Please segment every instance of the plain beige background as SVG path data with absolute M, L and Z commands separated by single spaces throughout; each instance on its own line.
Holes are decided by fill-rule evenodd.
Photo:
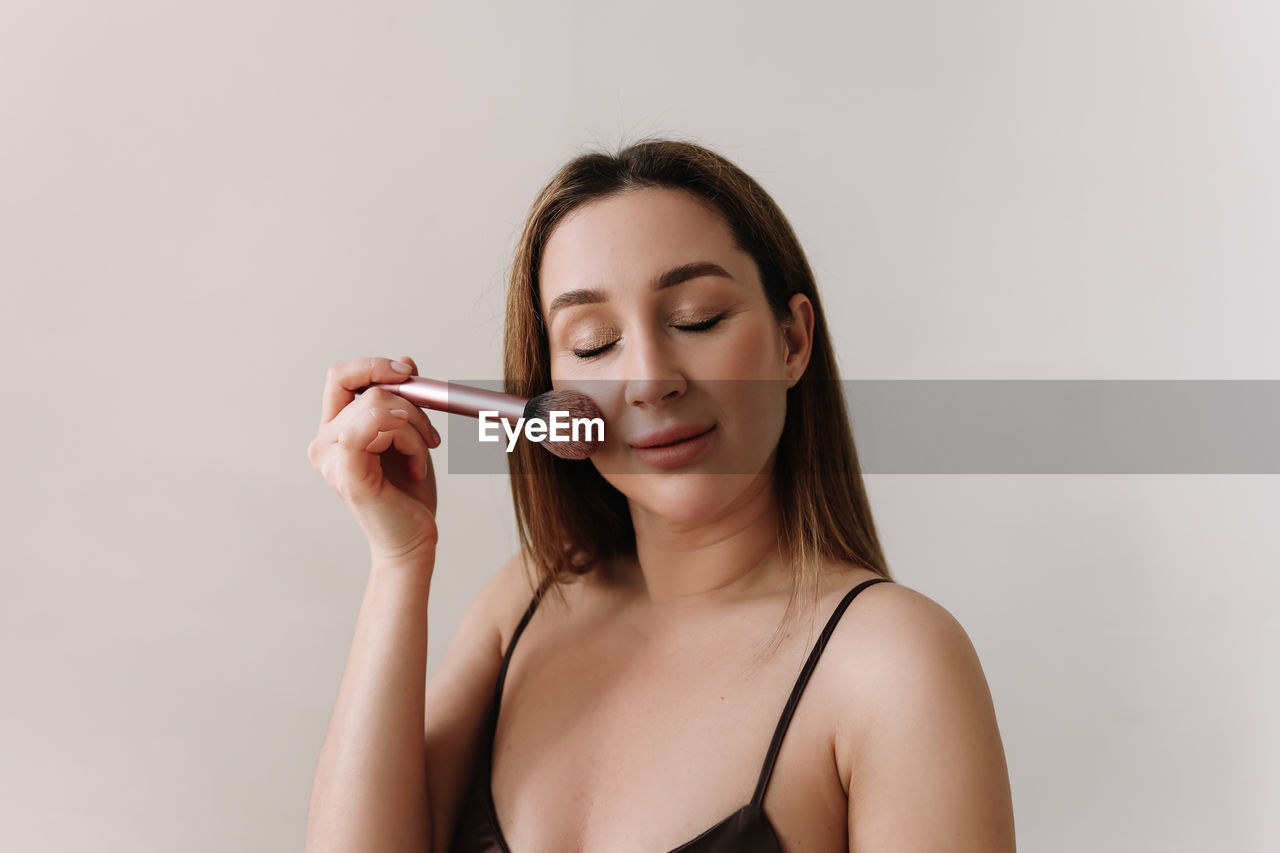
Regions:
M 369 566 L 360 530 L 305 457 L 328 364 L 362 355 L 413 355 L 428 375 L 498 378 L 509 255 L 534 193 L 563 161 L 585 149 L 665 133 L 710 144 L 754 175 L 784 208 L 810 254 L 847 378 L 1279 378 L 1280 12 L 1264 0 L 799 3 L 586 3 L 75 2 L 11 0 L 0 7 L 0 254 L 4 477 L 0 492 L 0 849 L 7 851 L 272 851 L 301 849 L 308 793 Z M 988 673 L 1009 760 L 1022 851 L 1265 851 L 1279 848 L 1280 761 L 1275 476 L 871 476 L 867 480 L 881 535 L 898 579 L 944 604 L 968 629 Z M 502 477 L 441 474 L 442 541 L 430 612 L 430 668 L 435 668 L 467 602 L 516 545 L 508 489 Z

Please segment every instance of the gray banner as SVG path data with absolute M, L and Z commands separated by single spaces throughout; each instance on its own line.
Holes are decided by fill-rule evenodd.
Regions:
M 1280 380 L 849 380 L 841 382 L 863 473 L 874 474 L 1280 474 Z M 452 474 L 507 474 L 505 435 L 497 443 L 481 443 L 476 419 L 450 415 L 446 470 Z M 742 401 L 783 392 L 764 383 L 723 381 L 690 384 L 686 398 L 672 407 L 682 415 L 716 417 L 716 411 L 745 411 Z M 622 393 L 617 382 L 573 385 L 605 402 Z M 732 460 L 718 460 L 714 466 L 695 465 L 693 469 L 715 473 L 739 473 Z M 455 380 L 476 387 L 501 390 L 500 380 Z M 816 456 L 810 463 L 820 467 L 824 460 Z

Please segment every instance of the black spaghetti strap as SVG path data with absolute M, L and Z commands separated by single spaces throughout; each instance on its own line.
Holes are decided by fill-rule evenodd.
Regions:
M 509 851 L 502 834 L 492 796 L 492 751 L 505 679 L 515 646 L 549 584 L 544 583 L 535 592 L 522 618 L 514 631 L 503 659 L 495 684 L 487 716 L 486 736 L 482 738 L 479 762 L 481 770 L 476 780 L 476 795 L 483 803 L 490 827 L 503 851 Z
M 514 631 L 506 651 L 496 680 L 492 702 L 494 713 L 494 720 L 496 723 L 496 712 L 501 700 L 506 674 L 512 657 L 512 653 L 522 633 L 532 616 L 546 588 L 544 585 L 533 596 L 521 620 Z
M 840 618 L 854 598 L 866 587 L 879 583 L 893 582 L 885 578 L 874 578 L 860 583 L 847 593 L 833 612 L 807 660 L 793 688 L 773 736 L 751 803 L 754 807 L 761 807 L 779 749 L 808 680 Z

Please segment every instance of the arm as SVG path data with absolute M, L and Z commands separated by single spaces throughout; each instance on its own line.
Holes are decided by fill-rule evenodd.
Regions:
M 308 811 L 306 853 L 334 851 L 402 851 L 427 849 L 428 825 L 425 809 L 425 776 L 420 737 L 427 649 L 427 615 L 434 556 L 411 565 L 374 564 L 369 576 L 331 720 L 321 748 Z
M 427 652 L 427 608 L 430 570 L 424 578 L 395 566 L 373 567 L 333 716 L 322 749 L 312 793 L 307 824 L 307 853 L 334 851 L 445 851 L 472 773 L 479 735 L 501 660 L 501 625 L 515 625 L 531 593 L 517 554 L 489 582 L 468 607 L 432 680 L 424 687 Z
M 988 684 L 970 639 L 951 614 L 935 602 L 909 588 L 884 586 L 876 607 L 865 607 L 860 626 L 857 677 L 845 680 L 850 722 L 836 743 L 849 797 L 848 826 L 851 853 L 980 853 L 1013 853 L 1015 840 L 1011 792 L 1003 748 Z
M 426 791 L 431 817 L 431 846 L 425 849 L 438 853 L 448 850 L 459 812 L 473 782 L 485 718 L 507 643 L 530 601 L 533 593 L 522 552 L 514 555 L 477 596 L 465 614 L 431 681 L 426 686 L 424 717 L 420 720 L 422 741 L 427 766 Z

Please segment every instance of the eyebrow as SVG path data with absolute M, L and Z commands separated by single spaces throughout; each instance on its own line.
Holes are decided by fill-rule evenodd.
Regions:
M 695 261 L 671 269 L 656 277 L 652 283 L 653 289 L 657 291 L 678 285 L 692 279 L 705 276 L 715 276 L 737 281 L 724 268 L 715 263 L 707 261 Z M 567 291 L 554 298 L 548 309 L 548 322 L 560 308 L 575 305 L 597 304 L 608 301 L 607 296 L 602 290 L 585 288 Z

